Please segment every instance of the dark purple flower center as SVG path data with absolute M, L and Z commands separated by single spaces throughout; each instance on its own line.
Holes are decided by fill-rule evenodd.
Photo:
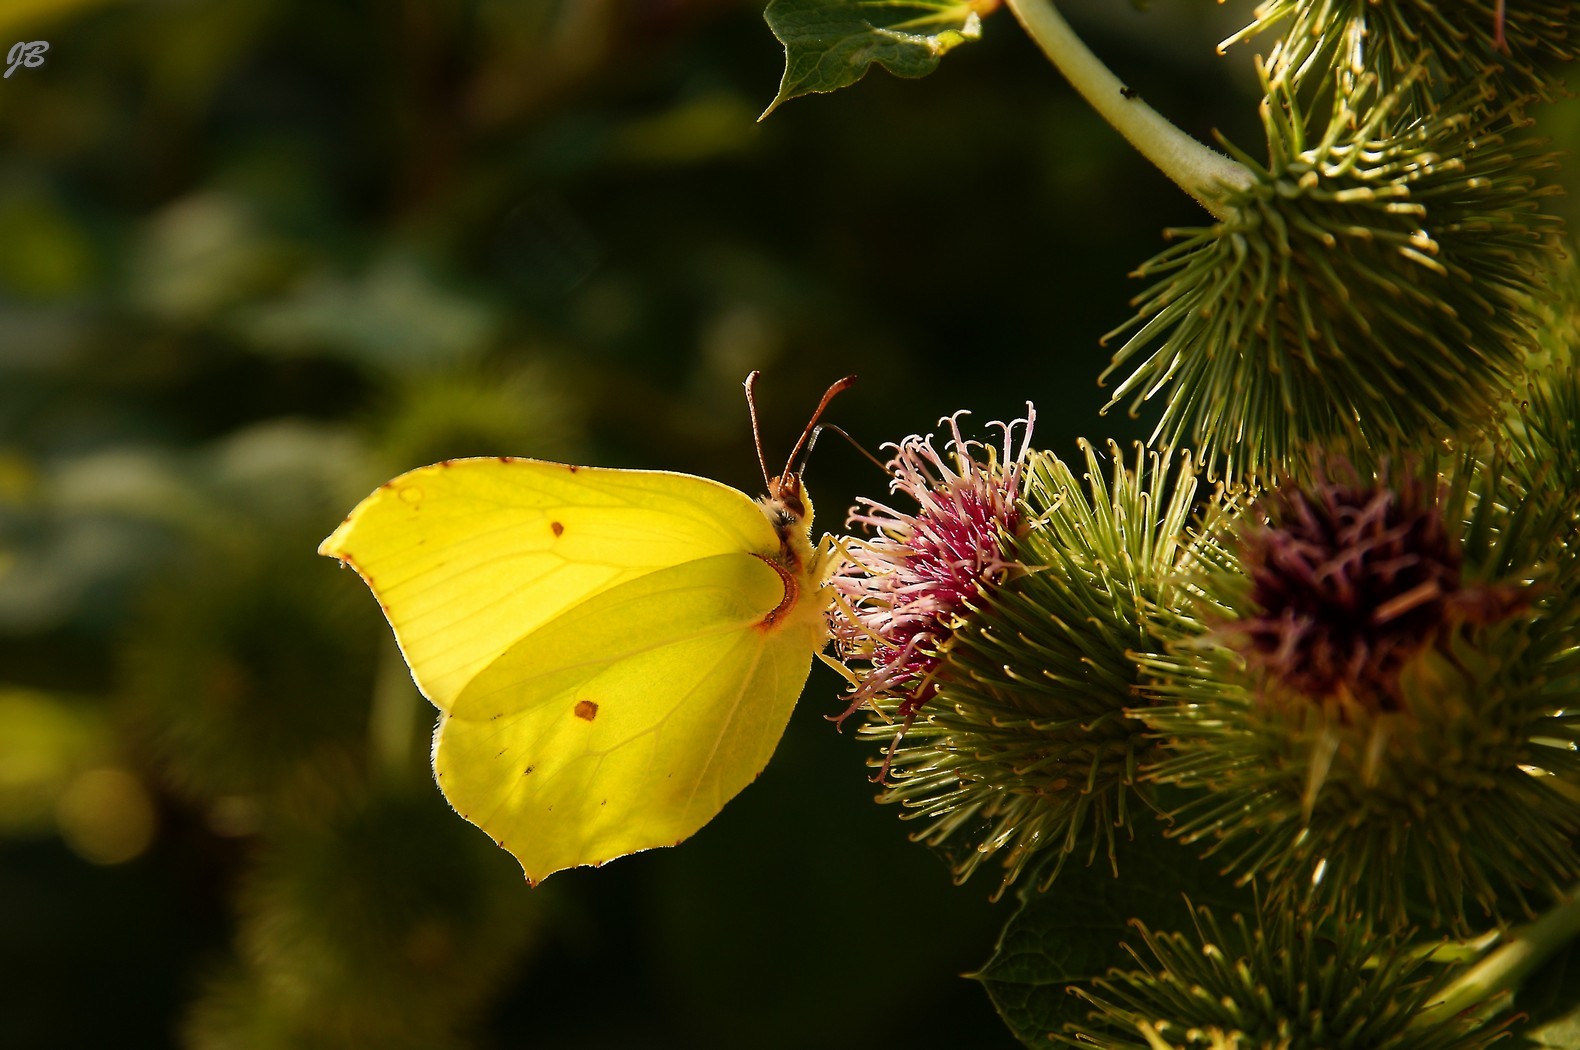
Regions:
M 1380 710 L 1399 708 L 1398 674 L 1408 659 L 1441 637 L 1461 592 L 1461 554 L 1426 486 L 1412 481 L 1391 489 L 1385 481 L 1370 485 L 1321 482 L 1307 491 L 1281 490 L 1272 497 L 1264 524 L 1248 530 L 1243 539 L 1243 561 L 1251 581 L 1250 598 L 1258 611 L 1235 626 L 1247 643 L 1249 657 L 1286 690 L 1308 698 L 1351 697 Z

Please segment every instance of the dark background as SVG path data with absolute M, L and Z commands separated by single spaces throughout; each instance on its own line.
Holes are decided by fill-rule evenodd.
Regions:
M 820 666 L 766 775 L 689 843 L 526 887 L 514 861 L 446 809 L 426 768 L 432 709 L 413 691 L 366 590 L 313 548 L 363 494 L 392 474 L 448 455 L 509 454 L 696 472 L 754 492 L 760 486 L 739 382 L 757 367 L 769 459 L 784 451 L 830 380 L 860 374 L 829 416 L 874 450 L 963 407 L 980 423 L 1039 406 L 1038 445 L 1069 453 L 1074 439 L 1145 436 L 1121 411 L 1100 419 L 1101 333 L 1127 319 L 1128 270 L 1161 247 L 1160 230 L 1205 217 L 1083 107 L 1004 12 L 929 79 L 908 83 L 876 71 L 848 92 L 792 101 L 759 126 L 782 60 L 757 3 L 714 0 L 7 2 L 0 10 L 0 45 L 47 39 L 47 63 L 0 80 L 0 1046 L 248 1047 L 995 1046 L 1011 1041 L 968 972 L 985 961 L 1013 902 L 990 903 L 992 873 L 959 889 L 865 781 L 871 750 L 820 717 L 843 709 L 838 678 Z M 1131 86 L 1197 136 L 1219 127 L 1258 154 L 1248 50 L 1217 59 L 1211 48 L 1251 6 L 1172 0 L 1144 14 L 1114 0 L 1071 5 L 1072 19 Z M 826 438 L 808 472 L 823 527 L 838 528 L 855 494 L 883 495 L 883 478 L 847 445 Z M 1572 139 L 1572 105 L 1548 114 L 1549 132 Z

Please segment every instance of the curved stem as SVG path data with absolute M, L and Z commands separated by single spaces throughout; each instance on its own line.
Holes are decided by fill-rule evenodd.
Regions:
M 1580 933 L 1580 887 L 1574 887 L 1564 900 L 1542 917 L 1512 933 L 1502 945 L 1448 986 L 1442 998 L 1422 1011 L 1423 1018 L 1457 1014 L 1489 999 L 1497 993 L 1512 990 L 1545 959 Z
M 1006 0 L 1007 5 L 1045 54 L 1094 109 L 1156 167 L 1217 218 L 1224 218 L 1221 199 L 1224 186 L 1242 188 L 1250 185 L 1252 176 L 1242 165 L 1185 134 L 1136 96 L 1089 50 L 1054 7 L 1051 0 Z

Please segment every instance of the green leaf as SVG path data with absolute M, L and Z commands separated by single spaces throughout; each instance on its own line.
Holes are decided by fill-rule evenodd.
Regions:
M 772 0 L 765 10 L 765 19 L 786 50 L 785 70 L 777 96 L 761 117 L 765 117 L 787 99 L 813 93 L 831 92 L 859 81 L 874 62 L 898 76 L 917 79 L 934 71 L 943 55 L 960 44 L 980 38 L 980 12 L 995 9 L 998 0 Z
M 1070 986 L 1104 975 L 1111 968 L 1134 969 L 1134 960 L 1121 946 L 1138 918 L 1152 930 L 1175 931 L 1190 928 L 1192 906 L 1206 906 L 1223 915 L 1253 913 L 1255 902 L 1250 889 L 1239 888 L 1220 874 L 1216 863 L 1200 860 L 1192 850 L 1164 837 L 1158 824 L 1137 822 L 1133 839 L 1120 843 L 1118 866 L 1130 876 L 1120 881 L 1106 864 L 1065 867 L 1050 890 L 1041 893 L 1031 886 L 1021 892 L 1021 907 L 1005 926 L 993 956 L 974 978 L 982 981 L 1006 1025 L 1026 1045 L 1047 1046 L 1047 1034 L 1083 1017 L 1090 1008 L 1069 993 Z

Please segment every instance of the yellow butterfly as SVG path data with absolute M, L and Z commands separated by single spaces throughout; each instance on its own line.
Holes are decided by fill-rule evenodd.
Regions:
M 828 389 L 781 474 L 770 478 L 757 440 L 768 495 L 759 501 L 709 479 L 669 472 L 596 468 L 509 457 L 450 460 L 402 474 L 366 497 L 317 550 L 356 569 L 380 603 L 420 690 L 441 711 L 432 749 L 436 778 L 451 805 L 517 858 L 532 883 L 567 867 L 602 863 L 636 851 L 678 843 L 697 831 L 766 766 L 807 678 L 812 659 L 828 640 L 826 580 L 836 562 L 831 539 L 815 549 L 811 539 L 812 505 L 801 484 L 801 463 L 823 409 L 854 377 Z M 745 382 L 755 435 L 754 372 Z

